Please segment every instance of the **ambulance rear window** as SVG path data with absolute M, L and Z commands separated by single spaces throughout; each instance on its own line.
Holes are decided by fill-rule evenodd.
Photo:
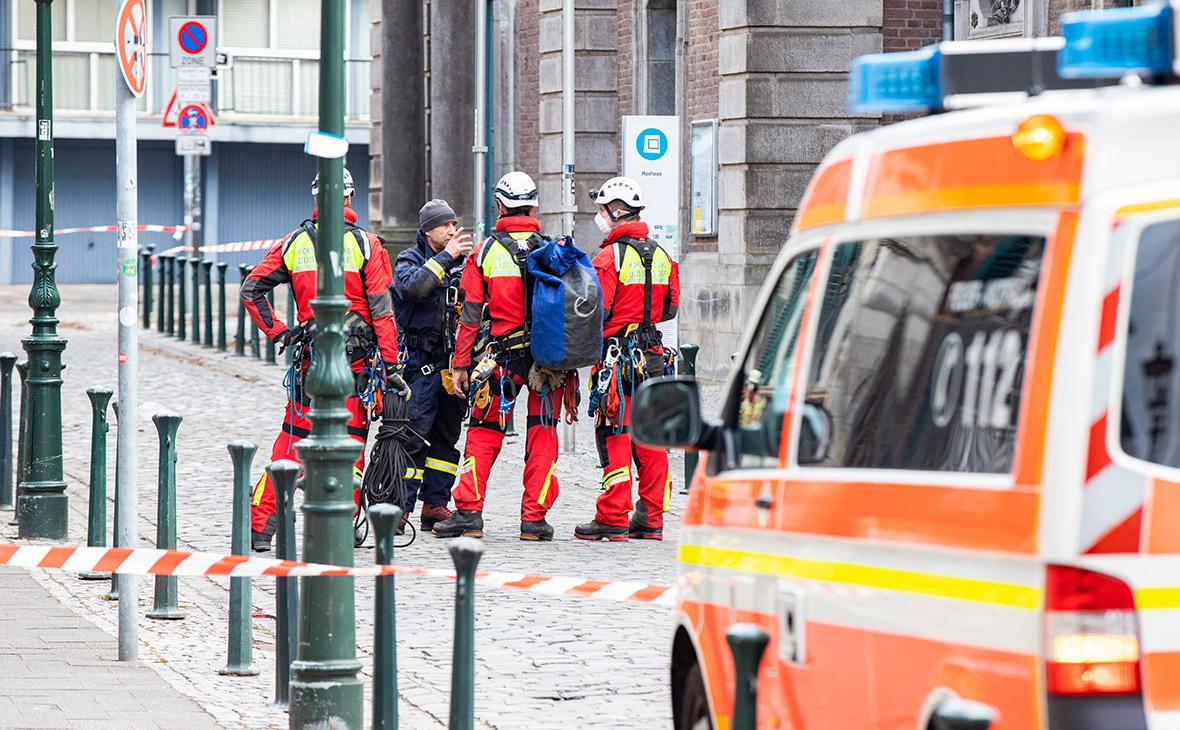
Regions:
M 1173 468 L 1180 468 L 1180 434 L 1176 400 L 1180 391 L 1180 369 L 1177 365 L 1177 347 L 1180 342 L 1180 221 L 1167 221 L 1147 226 L 1140 235 L 1131 293 L 1119 432 L 1121 447 L 1131 457 Z
M 813 466 L 1003 473 L 1012 468 L 1025 358 L 1045 239 L 1028 235 L 959 234 L 886 238 L 838 244 L 826 285 L 806 394 L 807 401 L 821 408 L 830 421 L 830 442 L 824 458 Z

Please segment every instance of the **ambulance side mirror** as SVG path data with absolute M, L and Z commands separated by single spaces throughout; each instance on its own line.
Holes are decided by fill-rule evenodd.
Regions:
M 802 465 L 817 464 L 822 462 L 827 458 L 831 441 L 832 423 L 831 416 L 823 406 L 811 401 L 805 401 L 802 410 L 797 455 L 798 463 Z
M 699 390 L 694 378 L 682 376 L 652 378 L 642 383 L 634 396 L 631 429 L 633 437 L 642 444 L 658 448 L 680 448 L 697 446 L 703 432 Z

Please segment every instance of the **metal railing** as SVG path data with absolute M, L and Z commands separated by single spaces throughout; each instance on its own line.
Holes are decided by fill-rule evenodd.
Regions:
M 231 115 L 275 117 L 315 117 L 318 112 L 319 60 L 258 54 L 231 56 L 227 65 L 218 69 L 214 84 L 215 112 Z M 54 51 L 53 57 L 55 86 L 54 105 L 56 110 L 72 113 L 114 114 L 114 51 Z M 0 72 L 9 83 L 0 85 L 0 110 L 30 111 L 34 108 L 35 51 L 30 48 L 0 48 Z M 158 115 L 164 113 L 174 87 L 174 75 L 167 54 L 155 53 L 149 56 L 149 87 L 137 105 L 139 112 Z M 370 112 L 370 61 L 366 59 L 346 59 L 346 119 L 368 120 Z

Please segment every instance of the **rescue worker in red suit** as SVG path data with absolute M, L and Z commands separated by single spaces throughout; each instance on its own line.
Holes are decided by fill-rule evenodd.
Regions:
M 521 510 L 520 540 L 552 541 L 553 529 L 544 517 L 558 496 L 559 486 L 554 466 L 558 455 L 557 425 L 565 393 L 564 384 L 544 396 L 527 383 L 533 363 L 529 347 L 529 307 L 531 287 L 524 258 L 543 243 L 539 222 L 534 216 L 538 199 L 537 186 L 526 173 L 513 171 L 501 178 L 494 189 L 499 213 L 494 230 L 467 259 L 461 281 L 462 303 L 452 364 L 454 389 L 462 394 L 472 390 L 472 408 L 459 480 L 451 493 L 457 508 L 451 518 L 434 526 L 433 532 L 437 537 L 483 536 L 482 512 L 491 469 L 500 452 L 505 435 L 505 420 L 511 415 L 517 396 L 527 389 L 527 426 Z M 490 352 L 474 363 L 476 339 L 483 316 L 490 320 Z
M 593 521 L 575 526 L 575 537 L 588 540 L 662 539 L 663 515 L 669 507 L 671 484 L 667 452 L 634 443 L 629 435 L 631 395 L 643 378 L 664 375 L 669 364 L 656 323 L 674 319 L 680 298 L 678 265 L 649 235 L 648 225 L 639 219 L 645 204 L 641 187 L 629 177 L 614 177 L 591 195 L 598 207 L 595 222 L 606 237 L 593 261 L 603 293 L 604 329 L 603 360 L 592 371 L 591 388 L 603 387 L 590 400 L 597 402 L 596 440 L 604 478 Z M 633 464 L 637 472 L 639 501 L 629 521 L 628 513 L 632 511 Z
M 241 296 L 249 315 L 263 333 L 282 348 L 296 346 L 295 384 L 290 389 L 282 429 L 272 448 L 270 462 L 285 459 L 298 460 L 294 446 L 311 432 L 307 417 L 310 401 L 300 385 L 311 360 L 300 355 L 314 320 L 310 304 L 316 293 L 317 265 L 315 251 L 318 211 L 313 211 L 312 218 L 270 250 L 242 283 Z M 379 239 L 356 225 L 357 216 L 350 206 L 355 189 L 350 171 L 344 169 L 344 287 L 349 306 L 345 319 L 348 341 L 348 355 L 354 373 L 362 373 L 371 352 L 376 351 L 389 366 L 387 380 L 399 379 L 395 365 L 398 361 L 397 334 L 389 289 L 393 278 L 389 258 Z M 256 552 L 268 552 L 277 526 L 274 490 L 264 472 L 254 488 L 251 513 L 252 545 Z M 360 479 L 369 424 L 365 409 L 355 392 L 345 400 L 351 417 L 348 423 L 348 435 L 362 444 L 362 452 L 355 465 L 355 475 Z M 277 317 L 266 295 L 277 286 L 286 283 L 293 289 L 299 327 L 290 329 Z M 319 175 L 312 182 L 312 196 L 319 194 Z M 354 492 L 354 500 L 359 501 L 359 493 Z

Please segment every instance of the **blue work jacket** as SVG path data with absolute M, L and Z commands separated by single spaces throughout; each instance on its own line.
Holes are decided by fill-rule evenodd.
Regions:
M 463 257 L 456 259 L 444 250 L 434 254 L 423 232 L 418 231 L 415 245 L 401 252 L 397 257 L 391 289 L 395 316 L 399 332 L 412 359 L 417 355 L 443 355 L 447 339 L 444 335 L 447 283 L 456 284 L 463 265 Z

